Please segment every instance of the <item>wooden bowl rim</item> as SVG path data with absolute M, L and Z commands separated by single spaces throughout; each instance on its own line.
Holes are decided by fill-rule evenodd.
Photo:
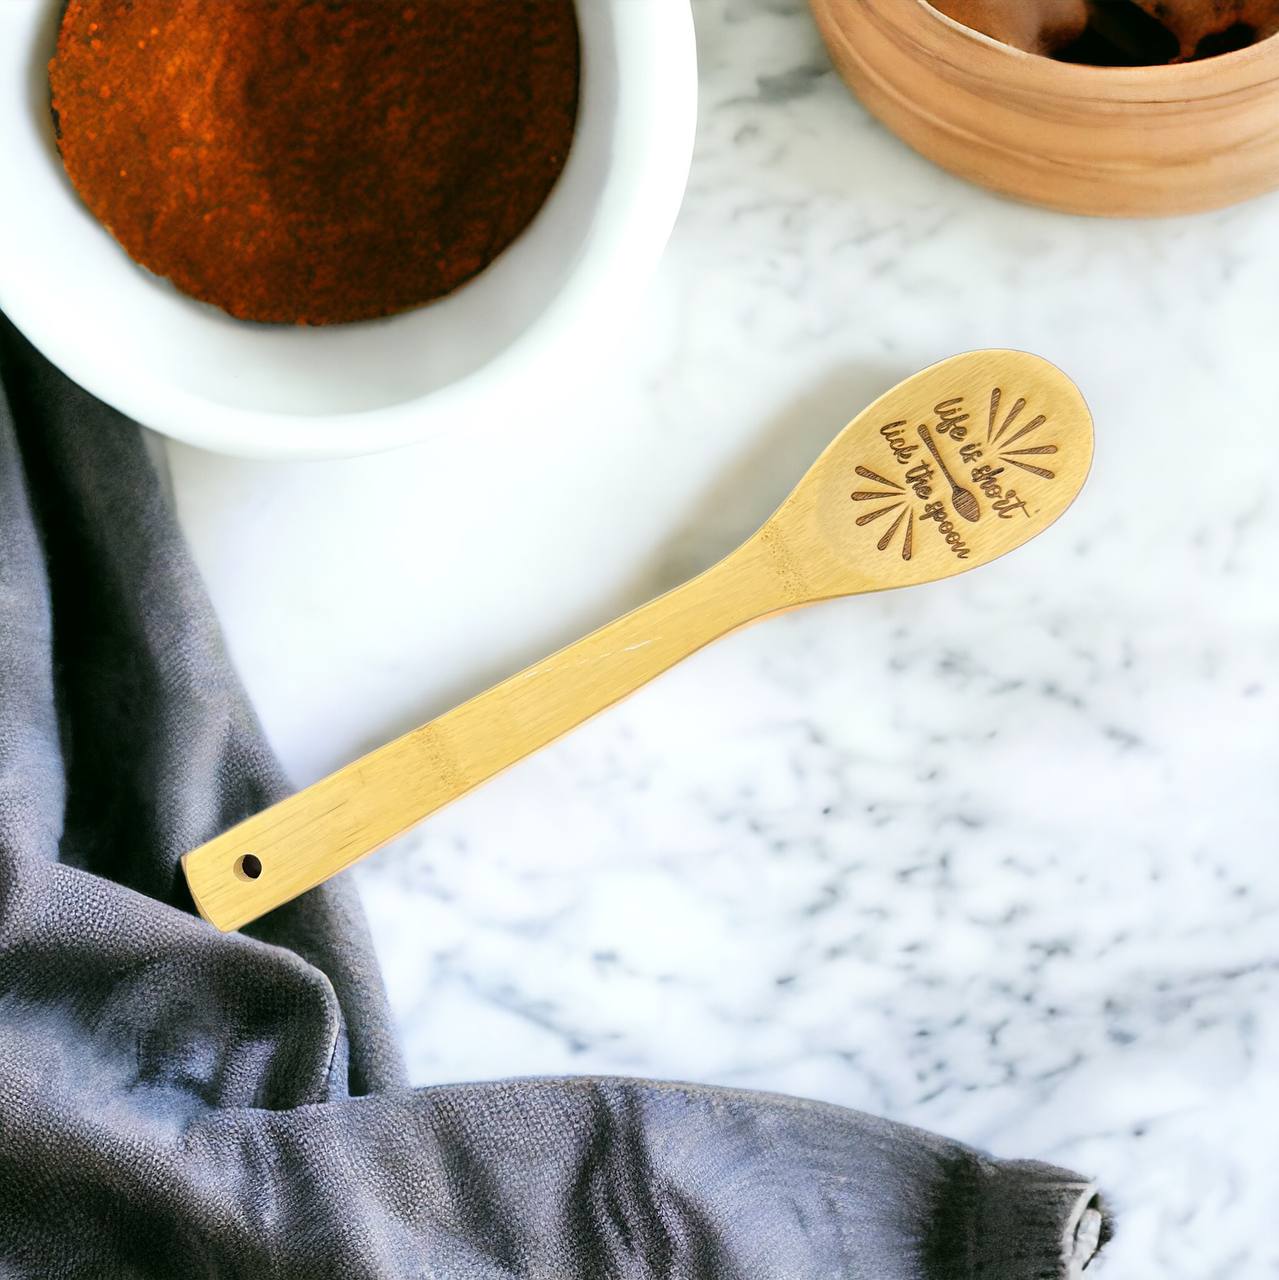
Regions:
M 915 9 L 936 25 L 998 57 L 1002 57 L 1034 76 L 1039 68 L 1052 67 L 1057 84 L 1095 93 L 1105 87 L 1135 88 L 1148 93 L 1164 90 L 1169 98 L 1184 97 L 1191 89 L 1190 98 L 1214 96 L 1222 91 L 1222 80 L 1231 81 L 1229 88 L 1244 88 L 1264 83 L 1279 77 L 1279 33 L 1273 34 L 1243 48 L 1192 62 L 1131 67 L 1110 67 L 1060 61 L 1011 46 L 963 24 L 936 8 L 929 0 L 912 0 Z M 1266 74 L 1254 78 L 1247 73 L 1262 69 Z

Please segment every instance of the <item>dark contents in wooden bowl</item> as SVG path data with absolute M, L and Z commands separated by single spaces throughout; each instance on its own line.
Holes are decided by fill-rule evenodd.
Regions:
M 1279 32 L 1279 0 L 930 0 L 937 9 L 965 25 L 1012 46 L 1060 60 L 1097 65 L 1124 66 L 1157 65 L 1190 61 L 1234 51 Z
M 54 116 L 64 167 L 85 203 L 134 259 L 183 291 L 245 320 L 329 325 L 399 312 L 444 296 L 481 271 L 523 231 L 548 197 L 565 163 L 575 128 L 579 78 L 579 43 L 574 0 L 170 0 L 162 4 L 117 0 L 68 0 L 50 70 Z

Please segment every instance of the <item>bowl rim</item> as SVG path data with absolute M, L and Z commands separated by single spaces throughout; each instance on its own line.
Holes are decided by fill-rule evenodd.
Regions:
M 560 385 L 605 345 L 596 313 L 605 298 L 619 311 L 643 291 L 665 248 L 684 197 L 694 147 L 698 94 L 696 37 L 690 0 L 662 0 L 635 6 L 618 0 L 618 12 L 633 22 L 640 13 L 646 29 L 643 39 L 628 39 L 629 31 L 618 32 L 617 97 L 613 153 L 601 190 L 601 203 L 609 202 L 612 217 L 597 219 L 557 292 L 527 329 L 498 354 L 458 380 L 397 403 L 325 416 L 262 410 L 214 402 L 131 366 L 113 367 L 35 308 L 23 307 L 24 290 L 0 272 L 0 308 L 35 347 L 85 390 L 137 422 L 181 442 L 218 453 L 261 459 L 314 459 L 366 455 L 410 445 L 506 413 L 525 413 L 538 388 Z M 642 195 L 642 200 L 619 200 L 620 189 Z
M 1148 93 L 1153 89 L 1165 89 L 1184 96 L 1190 80 L 1195 79 L 1212 93 L 1220 93 L 1220 88 L 1209 88 L 1209 82 L 1254 69 L 1255 64 L 1265 62 L 1267 74 L 1254 83 L 1272 80 L 1275 75 L 1274 63 L 1279 54 L 1279 32 L 1239 49 L 1186 63 L 1160 64 L 1130 67 L 1111 67 L 1059 61 L 1009 45 L 970 27 L 938 9 L 930 0 L 913 0 L 914 7 L 954 34 L 1027 69 L 1048 65 L 1056 69 L 1055 78 L 1063 85 L 1073 80 L 1079 89 L 1091 93 L 1105 85 L 1113 88 L 1121 84 L 1138 88 Z M 1254 81 L 1242 79 L 1237 87 L 1245 87 Z

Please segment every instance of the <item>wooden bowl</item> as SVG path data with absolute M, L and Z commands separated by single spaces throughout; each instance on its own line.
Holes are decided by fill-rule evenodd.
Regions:
M 1167 215 L 1223 207 L 1279 186 L 1279 35 L 1227 54 L 1179 65 L 1111 68 L 1062 63 L 1007 46 L 946 17 L 924 0 L 809 0 L 836 67 L 871 112 L 915 149 L 954 173 L 1013 197 L 1064 211 L 1107 216 Z

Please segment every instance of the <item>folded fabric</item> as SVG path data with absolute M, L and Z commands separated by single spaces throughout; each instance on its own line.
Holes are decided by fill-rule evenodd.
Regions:
M 1047 1280 L 1079 1274 L 1109 1229 L 1090 1181 L 1038 1162 L 1002 1162 L 928 1133 L 828 1105 L 738 1091 L 607 1078 L 534 1080 L 412 1089 L 407 1086 L 366 925 L 351 886 L 340 879 L 273 913 L 240 935 L 222 935 L 192 914 L 179 867 L 179 855 L 284 794 L 287 787 L 229 665 L 215 621 L 135 426 L 69 383 L 0 318 L 0 1233 L 0 1277 L 507 1278 L 970 1280 Z

